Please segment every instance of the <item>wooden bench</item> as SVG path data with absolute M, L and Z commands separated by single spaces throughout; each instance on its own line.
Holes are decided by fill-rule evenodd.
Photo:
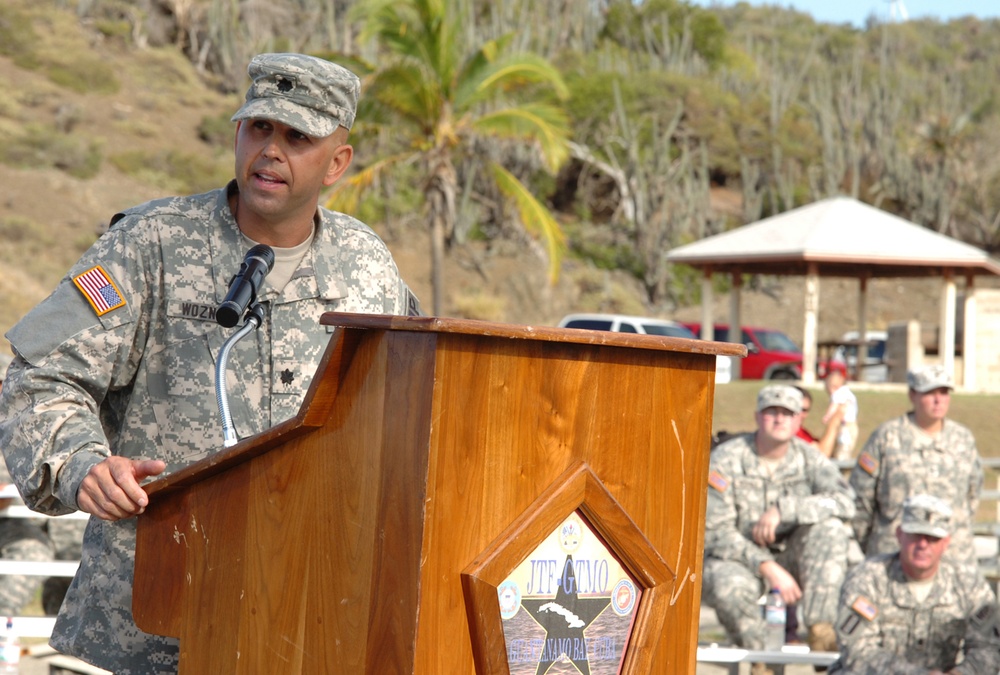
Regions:
M 51 577 L 73 577 L 79 566 L 79 561 L 49 561 L 43 562 L 0 559 L 0 575 L 21 575 Z M 11 518 L 49 519 L 51 518 L 85 520 L 90 516 L 81 512 L 54 517 L 48 516 L 32 511 L 23 504 L 14 485 L 7 485 L 0 488 L 0 500 L 10 500 L 6 508 L 0 508 L 0 516 Z M 56 617 L 16 616 L 11 618 L 14 633 L 20 637 L 37 638 L 50 638 Z
M 723 647 L 713 644 L 698 647 L 696 659 L 699 663 L 718 665 L 727 668 L 729 675 L 739 675 L 740 663 L 764 663 L 778 675 L 783 675 L 785 665 L 798 664 L 816 666 L 830 666 L 840 655 L 836 652 L 813 652 L 805 645 L 787 645 L 779 651 L 753 650 L 731 647 Z

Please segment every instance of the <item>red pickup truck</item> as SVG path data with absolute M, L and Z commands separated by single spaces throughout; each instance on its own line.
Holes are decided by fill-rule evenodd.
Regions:
M 797 380 L 801 378 L 802 351 L 785 333 L 773 329 L 748 326 L 742 326 L 742 343 L 746 345 L 749 354 L 740 361 L 741 378 L 748 379 Z M 728 324 L 715 324 L 713 340 L 718 341 L 727 341 Z M 700 322 L 681 322 L 700 338 Z

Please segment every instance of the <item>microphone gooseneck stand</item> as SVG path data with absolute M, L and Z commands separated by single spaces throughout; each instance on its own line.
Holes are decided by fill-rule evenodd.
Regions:
M 216 362 L 215 375 L 216 394 L 224 437 L 224 447 L 230 447 L 236 444 L 239 440 L 236 433 L 229 407 L 225 377 L 229 353 L 238 341 L 260 326 L 264 317 L 264 311 L 260 302 L 254 302 L 247 311 L 243 326 L 235 333 L 227 339 L 220 351 Z

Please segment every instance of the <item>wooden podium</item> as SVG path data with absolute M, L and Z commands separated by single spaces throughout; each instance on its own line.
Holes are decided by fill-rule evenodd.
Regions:
M 565 654 L 555 661 L 577 669 L 551 672 L 694 673 L 699 614 L 704 517 L 716 354 L 745 355 L 744 346 L 681 339 L 419 317 L 327 314 L 322 323 L 338 327 L 298 416 L 147 486 L 151 503 L 138 522 L 133 612 L 142 631 L 180 638 L 181 674 L 483 674 L 548 672 L 533 656 L 572 642 L 526 640 L 527 655 L 509 662 L 497 589 L 510 613 L 508 575 L 571 516 L 584 522 L 629 575 L 621 594 L 626 604 L 630 583 L 638 592 L 627 639 L 603 639 L 602 658 L 620 648 L 620 665 L 598 667 L 597 656 Z M 553 577 L 562 589 L 583 590 L 584 560 Z M 536 611 L 559 610 L 570 625 L 585 623 L 557 604 L 558 597 L 531 605 Z M 609 591 L 598 573 L 589 590 Z M 597 649 L 588 635 L 580 649 Z

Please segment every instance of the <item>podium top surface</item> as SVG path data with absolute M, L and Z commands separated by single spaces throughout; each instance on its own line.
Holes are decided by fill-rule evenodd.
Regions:
M 342 313 L 325 313 L 319 323 L 351 330 L 362 330 L 448 334 L 481 336 L 503 340 L 516 340 L 585 345 L 662 352 L 686 353 L 717 358 L 721 355 L 742 357 L 746 355 L 746 345 L 683 338 L 489 322 L 464 319 Z M 217 474 L 246 460 L 251 459 L 315 428 L 325 416 L 336 395 L 336 386 L 320 396 L 315 381 L 306 396 L 299 414 L 239 443 L 213 453 L 194 463 L 143 486 L 149 495 L 178 489 Z M 311 416 L 306 413 L 314 406 L 318 413 Z
M 363 329 L 470 334 L 512 339 L 537 340 L 641 349 L 743 357 L 747 356 L 747 347 L 742 344 L 639 334 L 491 322 L 476 320 L 426 316 L 416 317 L 407 316 L 339 313 L 330 312 L 323 315 L 320 322 L 324 325 Z

